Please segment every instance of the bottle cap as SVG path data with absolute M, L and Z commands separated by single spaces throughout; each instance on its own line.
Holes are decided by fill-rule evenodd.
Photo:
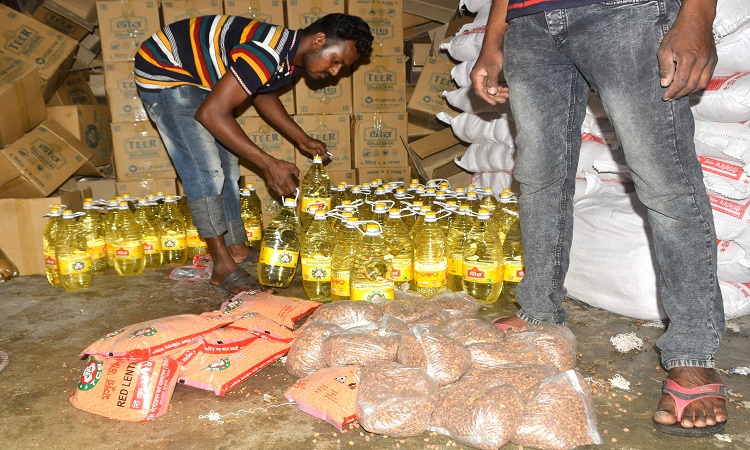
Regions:
M 482 220 L 486 220 L 490 218 L 490 215 L 488 210 L 486 209 L 480 209 L 478 213 L 478 219 Z
M 484 194 L 487 194 L 492 195 L 493 193 L 493 188 L 489 186 L 485 187 L 483 189 Z
M 369 222 L 366 226 L 365 233 L 368 236 L 377 236 L 381 234 L 381 232 L 380 228 L 378 224 L 370 223 Z
M 326 220 L 326 212 L 324 209 L 320 208 L 314 211 L 314 219 L 317 220 Z
M 430 222 L 434 222 L 438 219 L 436 219 L 436 215 L 434 211 L 427 211 L 425 214 L 425 219 L 424 217 L 425 222 L 430 223 Z
M 466 197 L 469 199 L 477 199 L 477 193 L 474 191 L 469 191 L 471 192 L 467 192 Z
M 283 205 L 285 207 L 295 207 L 296 205 L 295 199 L 293 198 L 284 198 Z
M 400 209 L 396 208 L 391 208 L 389 211 L 389 218 L 394 218 L 392 219 L 401 218 L 401 213 Z
M 313 163 L 316 164 L 322 164 L 322 157 L 319 155 L 315 155 L 313 158 Z

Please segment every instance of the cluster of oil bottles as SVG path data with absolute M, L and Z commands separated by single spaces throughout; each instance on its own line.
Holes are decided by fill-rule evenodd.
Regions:
M 126 194 L 107 201 L 88 198 L 84 200 L 82 212 L 74 212 L 62 205 L 52 205 L 47 215 L 48 219 L 43 235 L 43 247 L 47 279 L 53 286 L 61 286 L 67 291 L 76 291 L 90 288 L 94 275 L 103 273 L 111 268 L 123 277 L 141 274 L 144 270 L 158 268 L 164 265 L 180 265 L 198 255 L 207 253 L 206 243 L 199 236 L 185 198 L 158 193 L 144 198 L 134 198 Z
M 394 290 L 406 283 L 414 290 L 427 297 L 446 289 L 454 291 L 464 290 L 482 303 L 494 303 L 501 297 L 513 301 L 515 288 L 523 276 L 523 261 L 517 202 L 509 189 L 502 192 L 498 202 L 491 188 L 477 189 L 471 185 L 453 190 L 446 180 L 430 180 L 424 186 L 413 180 L 406 188 L 399 183 L 383 183 L 381 179 L 351 187 L 343 183 L 333 187 L 319 157 L 304 176 L 297 198 L 285 198 L 282 209 L 269 224 L 261 241 L 258 275 L 261 284 L 283 288 L 289 285 L 300 262 L 303 287 L 308 297 L 317 301 L 394 299 Z M 298 198 L 301 204 L 299 218 L 296 211 Z

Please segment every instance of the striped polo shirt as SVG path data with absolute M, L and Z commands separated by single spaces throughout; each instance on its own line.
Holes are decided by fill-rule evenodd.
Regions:
M 299 45 L 298 32 L 240 16 L 210 15 L 181 20 L 165 27 L 143 42 L 135 58 L 135 81 L 140 89 L 151 91 L 182 85 L 194 85 L 209 91 L 228 70 L 236 78 L 248 95 L 276 90 L 292 82 L 300 70 L 291 64 Z
M 515 18 L 536 13 L 561 9 L 566 9 L 588 5 L 602 2 L 606 0 L 509 0 L 507 11 L 506 20 L 510 21 Z

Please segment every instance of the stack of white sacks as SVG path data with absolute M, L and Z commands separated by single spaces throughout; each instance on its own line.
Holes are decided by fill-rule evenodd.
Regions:
M 570 267 L 565 285 L 569 296 L 616 313 L 644 320 L 658 320 L 667 318 L 659 302 L 658 277 L 653 250 L 647 229 L 646 210 L 636 197 L 619 143 L 597 96 L 591 94 L 582 131 L 582 144 L 575 201 L 575 223 Z M 750 314 L 750 176 L 747 172 L 750 168 L 750 0 L 719 0 L 714 28 L 719 60 L 711 85 L 703 92 L 690 98 L 696 122 L 695 144 L 704 172 L 704 180 L 711 197 L 718 238 L 719 264 L 718 273 L 727 319 Z M 471 145 L 456 164 L 476 174 L 474 180 L 479 187 L 490 186 L 497 192 L 511 186 L 515 145 L 513 120 L 507 105 L 492 107 L 479 100 L 473 92 L 469 76 L 480 50 L 490 4 L 489 0 L 461 0 L 462 7 L 478 14 L 473 23 L 465 26 L 442 48 L 460 62 L 451 73 L 459 89 L 444 94 L 448 103 L 464 112 L 454 117 L 444 113 L 438 117 L 451 125 L 456 136 Z

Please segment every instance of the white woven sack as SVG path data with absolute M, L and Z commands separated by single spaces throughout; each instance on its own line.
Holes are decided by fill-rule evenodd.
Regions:
M 714 71 L 714 77 L 720 75 L 729 75 L 739 73 L 750 72 L 750 20 L 738 30 L 726 36 L 716 45 L 718 61 Z M 750 4 L 750 0 L 746 1 Z
M 495 172 L 491 172 L 479 173 L 477 177 L 473 181 L 477 188 L 492 187 L 493 191 L 497 193 L 502 191 L 507 188 L 512 188 L 513 178 L 512 173 L 504 171 L 497 171 Z
M 438 120 L 450 125 L 456 137 L 461 140 L 467 143 L 501 143 L 511 146 L 515 146 L 513 137 L 514 133 L 514 128 L 507 114 L 481 114 L 477 115 L 468 113 L 462 113 L 454 117 L 444 112 L 437 113 Z
M 463 61 L 476 60 L 480 53 L 485 33 L 485 26 L 481 26 L 467 30 L 458 34 L 449 41 L 440 44 L 440 49 L 447 51 L 452 58 L 458 61 Z
M 718 194 L 709 193 L 713 214 L 717 238 L 723 240 L 732 240 L 746 248 L 750 248 L 750 206 L 750 199 L 740 200 L 732 200 Z
M 507 102 L 494 105 L 489 104 L 478 96 L 475 92 L 473 86 L 467 86 L 451 91 L 443 91 L 442 94 L 448 104 L 464 112 L 475 114 L 488 113 L 493 113 L 498 114 L 511 111 Z
M 455 159 L 455 163 L 460 167 L 470 172 L 486 172 L 501 171 L 512 172 L 514 165 L 514 157 L 513 159 L 514 148 L 501 143 L 492 143 L 476 144 L 470 145 L 461 157 Z
M 742 200 L 750 197 L 750 177 L 745 171 L 744 164 L 725 159 L 715 158 L 704 156 L 699 156 L 699 158 L 704 177 L 704 184 L 708 190 L 722 195 L 728 199 Z
M 719 285 L 723 298 L 725 319 L 733 319 L 744 316 L 750 315 L 750 283 L 739 283 L 720 281 Z
M 475 13 L 479 11 L 482 7 L 486 5 L 491 4 L 492 0 L 460 0 L 459 5 L 459 9 L 463 8 L 470 12 Z
M 465 61 L 458 64 L 451 69 L 451 76 L 458 87 L 463 87 L 472 86 L 472 82 L 470 76 L 472 70 L 476 62 L 476 59 L 472 59 L 474 60 Z
M 750 283 L 750 259 L 747 251 L 737 243 L 732 241 L 719 240 L 717 246 L 717 260 L 718 264 L 717 275 L 720 281 L 724 281 L 740 283 Z
M 748 22 L 750 22 L 750 1 L 746 0 L 718 0 L 715 19 L 713 23 L 713 31 L 714 35 L 720 38 L 732 33 Z
M 586 138 L 582 141 L 576 178 L 585 178 L 585 173 L 590 173 L 596 171 L 599 175 L 600 180 L 605 181 L 624 182 L 631 181 L 630 171 L 625 161 L 624 155 L 621 149 L 614 149 L 601 140 L 591 136 L 586 136 Z
M 739 73 L 729 76 L 722 76 L 714 77 L 707 88 L 699 94 L 690 95 L 690 103 L 695 119 L 705 121 L 735 123 L 750 120 L 750 73 Z
M 741 161 L 746 164 L 750 164 L 750 122 L 740 123 L 718 123 L 695 120 L 695 134 L 694 139 L 696 143 L 696 148 L 701 147 L 701 151 L 707 151 L 707 147 L 718 149 L 727 156 Z

